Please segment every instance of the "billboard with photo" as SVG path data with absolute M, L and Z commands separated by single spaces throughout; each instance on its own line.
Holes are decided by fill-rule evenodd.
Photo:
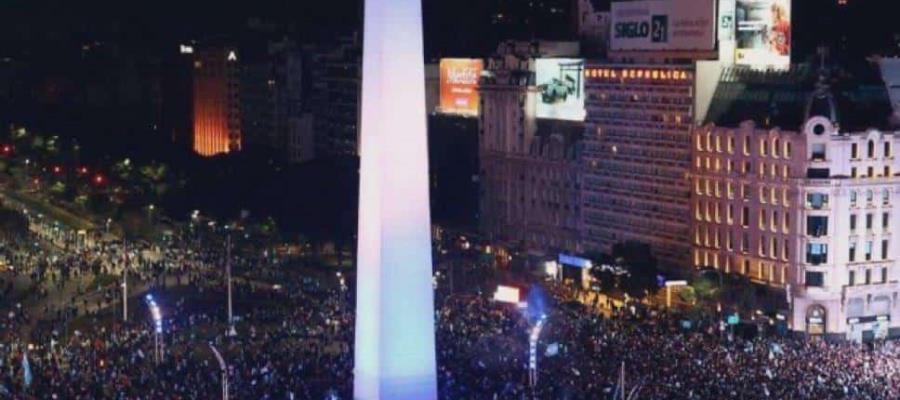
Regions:
M 536 84 L 539 91 L 537 101 L 536 118 L 583 121 L 585 117 L 584 97 L 584 59 L 557 58 L 535 59 L 535 74 Z
M 613 2 L 611 8 L 611 27 L 610 50 L 675 50 L 684 51 L 693 50 L 710 51 L 715 49 L 716 21 L 716 0 L 647 0 L 643 1 Z
M 441 59 L 439 67 L 440 81 L 440 112 L 448 114 L 455 114 L 469 116 L 478 116 L 480 100 L 478 90 L 478 81 L 483 69 L 483 61 L 479 59 L 448 59 Z
M 736 38 L 735 63 L 749 65 L 764 68 L 764 67 L 785 68 L 790 65 L 791 40 L 791 5 L 790 0 L 737 0 L 735 12 L 736 28 Z

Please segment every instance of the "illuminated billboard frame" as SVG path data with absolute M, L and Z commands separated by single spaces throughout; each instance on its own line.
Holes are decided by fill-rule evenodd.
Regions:
M 480 98 L 478 91 L 478 82 L 483 69 L 483 61 L 479 59 L 466 59 L 446 58 L 440 60 L 439 68 L 440 80 L 440 100 L 439 111 L 444 114 L 451 114 L 467 116 L 477 116 L 479 112 Z
M 791 5 L 790 0 L 737 0 L 735 9 L 736 35 L 735 63 L 762 68 L 787 68 L 790 64 L 791 40 Z
M 561 58 L 543 58 L 535 60 L 535 69 L 536 85 L 539 91 L 537 101 L 536 118 L 578 121 L 583 121 L 586 115 L 584 104 L 585 96 L 583 71 L 585 63 L 583 59 Z
M 716 29 L 716 0 L 644 0 L 640 1 L 616 1 L 611 4 L 611 13 L 610 50 L 631 50 L 702 51 L 710 51 L 715 49 Z

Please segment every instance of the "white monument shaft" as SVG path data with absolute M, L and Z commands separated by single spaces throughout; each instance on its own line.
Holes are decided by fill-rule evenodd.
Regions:
M 421 0 L 366 0 L 364 22 L 361 131 L 360 146 L 360 181 L 354 393 L 355 399 L 427 400 L 436 399 L 436 374 L 428 170 Z

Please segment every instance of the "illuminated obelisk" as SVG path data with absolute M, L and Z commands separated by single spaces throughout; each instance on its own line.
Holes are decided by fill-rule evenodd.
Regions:
M 423 40 L 421 0 L 365 0 L 363 48 L 362 103 L 360 150 L 360 181 L 354 383 L 354 398 L 358 400 L 436 400 L 436 372 L 427 148 Z

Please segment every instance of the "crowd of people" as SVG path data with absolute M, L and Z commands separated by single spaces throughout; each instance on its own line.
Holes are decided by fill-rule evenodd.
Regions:
M 141 289 L 154 294 L 163 312 L 163 333 L 157 337 L 146 306 L 136 297 L 129 322 L 122 321 L 117 286 L 86 288 L 86 277 L 119 273 L 126 246 L 112 240 L 68 250 L 38 244 L 42 238 L 29 236 L 17 241 L 0 243 L 0 255 L 21 267 L 14 272 L 7 271 L 0 292 L 9 293 L 17 274 L 24 274 L 46 292 L 79 284 L 73 299 L 37 311 L 26 302 L 0 300 L 0 399 L 105 399 L 216 399 L 222 391 L 223 374 L 212 348 L 223 354 L 231 398 L 278 399 L 352 399 L 354 305 L 352 280 L 338 274 L 308 274 L 239 254 L 234 256 L 235 336 L 225 316 L 226 285 L 222 272 L 222 248 L 175 240 L 167 244 L 130 244 L 132 272 Z M 682 399 L 893 399 L 900 398 L 900 346 L 888 341 L 872 347 L 785 336 L 758 335 L 749 339 L 721 329 L 716 317 L 694 321 L 686 328 L 682 317 L 661 310 L 634 314 L 625 309 L 608 317 L 572 302 L 571 293 L 549 283 L 535 283 L 526 307 L 496 302 L 484 294 L 438 291 L 436 315 L 438 394 L 444 399 L 590 399 L 619 398 Z M 538 314 L 546 318 L 537 350 L 537 368 L 530 372 L 529 335 Z M 92 296 L 98 300 L 94 307 L 74 298 Z M 31 296 L 46 299 L 47 294 L 39 291 Z M 157 338 L 163 344 L 157 354 Z

